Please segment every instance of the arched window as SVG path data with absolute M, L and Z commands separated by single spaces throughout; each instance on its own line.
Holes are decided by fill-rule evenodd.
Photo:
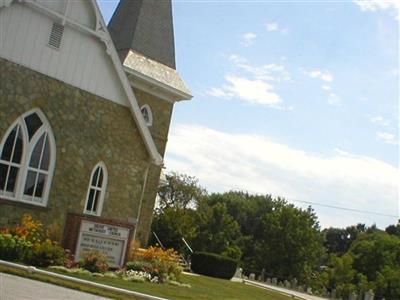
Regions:
M 103 162 L 99 162 L 94 168 L 91 174 L 85 207 L 84 212 L 85 213 L 99 216 L 101 215 L 108 178 L 107 170 L 105 165 Z
M 0 196 L 10 200 L 20 201 L 45 206 L 47 203 L 49 191 L 55 163 L 55 141 L 49 124 L 41 111 L 36 109 L 25 114 L 18 118 L 6 133 L 0 146 Z
M 141 109 L 142 114 L 147 126 L 152 126 L 153 122 L 153 118 L 151 109 L 149 105 L 147 104 L 146 104 L 142 106 Z

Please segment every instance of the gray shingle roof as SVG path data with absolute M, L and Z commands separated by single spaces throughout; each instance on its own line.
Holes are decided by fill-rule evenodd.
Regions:
M 124 60 L 130 49 L 132 49 L 151 59 L 166 65 L 171 68 L 175 69 L 175 54 L 172 11 L 171 0 L 121 0 L 108 26 L 110 34 L 122 61 Z

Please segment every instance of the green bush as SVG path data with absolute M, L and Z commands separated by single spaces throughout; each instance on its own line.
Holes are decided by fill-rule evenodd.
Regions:
M 32 248 L 32 244 L 25 239 L 25 237 L 21 237 L 16 235 L 7 234 L 0 233 L 0 259 L 4 260 L 15 261 L 20 261 L 24 260 Z
M 192 270 L 196 273 L 213 277 L 221 278 L 226 279 L 231 279 L 235 273 L 237 266 L 237 262 L 233 259 L 216 254 L 203 252 L 197 252 L 192 254 L 191 261 L 191 266 Z
M 88 251 L 84 253 L 83 258 L 79 261 L 79 265 L 86 270 L 91 272 L 94 273 L 102 273 L 106 272 L 109 268 L 109 266 L 107 262 L 107 257 L 102 253 L 98 251 Z
M 40 242 L 34 244 L 29 255 L 26 256 L 24 260 L 25 263 L 40 267 L 57 266 L 62 266 L 66 264 L 67 260 L 67 255 L 64 249 L 56 243 L 51 241 L 47 239 L 46 241 Z

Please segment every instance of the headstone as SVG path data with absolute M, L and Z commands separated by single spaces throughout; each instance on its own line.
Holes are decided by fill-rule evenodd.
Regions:
M 238 268 L 235 273 L 234 277 L 238 278 L 242 278 L 242 270 L 243 272 L 242 268 Z
M 294 290 L 297 286 L 298 282 L 296 278 L 294 278 L 293 280 L 292 278 L 291 285 L 293 289 L 294 287 Z
M 254 273 L 250 273 L 249 278 L 249 280 L 255 280 L 255 274 Z
M 277 283 L 277 278 L 272 278 L 271 284 L 272 282 L 273 285 L 277 285 L 278 281 Z
M 336 298 L 336 289 L 332 289 L 331 294 L 331 298 L 334 299 Z
M 349 294 L 349 298 L 347 299 L 352 300 L 357 300 L 358 296 L 355 292 L 353 292 Z
M 271 278 L 267 278 L 266 281 L 267 284 L 271 284 Z
M 327 290 L 324 286 L 321 290 L 321 296 L 326 297 L 328 296 L 329 298 Z
M 283 282 L 279 281 L 278 286 L 280 287 L 284 287 L 284 286 Z
M 310 287 L 308 287 L 306 291 L 307 294 L 312 295 L 312 288 Z
M 285 280 L 284 283 L 284 285 L 286 289 L 290 289 L 291 287 L 291 285 L 289 281 L 287 280 Z
M 298 289 L 299 292 L 304 292 L 304 287 L 301 285 L 299 285 L 297 289 Z
M 364 300 L 374 300 L 374 296 L 375 296 L 372 290 L 370 290 L 366 292 L 364 296 Z
M 263 268 L 261 272 L 261 280 L 260 281 L 264 282 L 265 280 L 265 269 Z

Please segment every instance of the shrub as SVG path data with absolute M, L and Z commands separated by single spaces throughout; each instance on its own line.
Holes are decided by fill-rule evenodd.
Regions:
M 237 266 L 237 261 L 230 258 L 215 254 L 211 253 L 202 252 L 192 253 L 191 262 L 193 263 L 191 264 L 192 270 L 196 273 L 213 277 L 221 278 L 226 279 L 231 279 L 235 273 Z
M 127 263 L 126 268 L 130 270 L 140 271 L 149 273 L 153 277 L 157 277 L 159 282 L 165 282 L 171 280 L 179 280 L 182 270 L 179 264 L 179 257 L 176 251 L 172 249 L 164 250 L 158 247 L 150 247 L 143 251 L 136 251 L 135 256 L 136 260 Z
M 105 254 L 102 253 L 98 251 L 88 251 L 84 253 L 83 258 L 79 261 L 79 265 L 83 268 L 93 273 L 102 273 L 106 272 L 109 268 Z
M 27 238 L 7 233 L 0 233 L 0 259 L 14 261 L 23 261 L 30 251 L 32 244 L 25 239 Z
M 40 267 L 56 266 L 61 266 L 66 264 L 67 260 L 67 255 L 64 249 L 55 242 L 53 242 L 47 239 L 42 242 L 38 242 L 34 244 L 29 255 L 24 259 L 25 263 Z

